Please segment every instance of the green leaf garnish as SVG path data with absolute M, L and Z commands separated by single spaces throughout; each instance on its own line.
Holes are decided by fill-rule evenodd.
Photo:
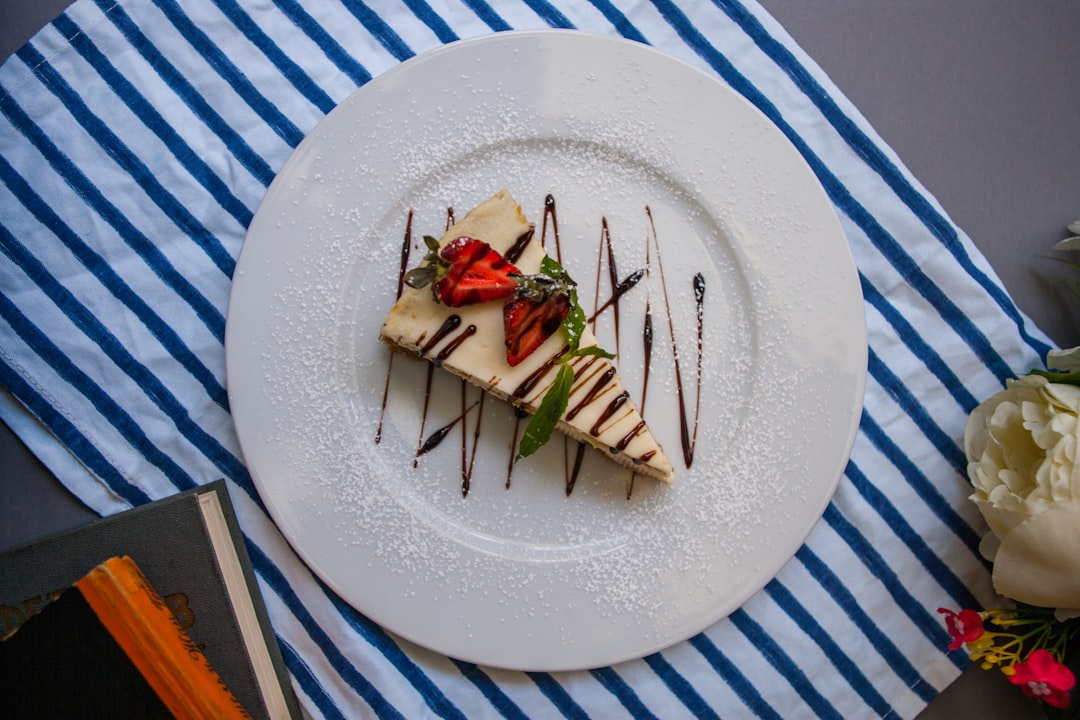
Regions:
M 571 302 L 571 309 L 562 322 L 562 327 L 566 336 L 569 349 L 569 355 L 573 356 L 577 354 L 580 343 L 582 333 L 585 327 L 586 321 L 586 316 L 578 301 L 576 288 L 571 287 L 569 294 Z
M 580 347 L 581 337 L 587 322 L 585 313 L 578 301 L 576 288 L 571 288 L 569 292 L 571 300 L 571 310 L 563 320 L 562 327 L 567 338 L 569 350 L 560 361 L 567 362 L 574 357 L 583 356 L 597 356 L 612 359 L 616 356 L 596 345 L 584 348 Z
M 547 275 L 556 280 L 562 281 L 571 285 L 577 285 L 567 271 L 555 260 L 549 256 L 545 255 L 541 262 L 540 269 L 540 273 Z
M 437 277 L 437 272 L 434 266 L 428 265 L 421 265 L 410 270 L 404 275 L 403 280 L 406 285 L 413 288 L 421 288 L 426 287 L 434 282 Z
M 531 417 L 520 442 L 515 462 L 534 453 L 549 440 L 559 420 L 566 410 L 574 378 L 573 369 L 567 364 L 560 364 L 556 379 L 544 396 L 535 414 Z
M 575 356 L 597 356 L 608 359 L 616 358 L 614 354 L 604 349 L 597 345 L 579 349 L 575 352 Z
M 440 248 L 438 240 L 434 236 L 424 235 L 423 240 L 428 251 L 421 265 L 411 269 L 403 277 L 403 282 L 410 287 L 418 289 L 425 287 L 431 287 L 432 297 L 436 303 L 441 303 L 435 284 L 446 272 L 447 264 L 440 254 Z

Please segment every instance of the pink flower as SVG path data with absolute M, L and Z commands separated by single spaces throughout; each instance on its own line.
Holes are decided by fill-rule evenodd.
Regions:
M 1013 666 L 1013 672 L 1009 677 L 1010 681 L 1019 686 L 1026 695 L 1037 698 L 1054 707 L 1065 708 L 1069 706 L 1069 693 L 1075 684 L 1075 676 L 1071 670 L 1056 660 L 1050 652 L 1044 649 L 1037 649 L 1029 654 L 1026 660 Z
M 963 644 L 973 642 L 982 636 L 985 631 L 982 616 L 974 610 L 964 609 L 959 614 L 945 608 L 939 608 L 938 612 L 944 614 L 947 629 L 952 639 L 948 647 L 949 650 L 956 650 Z

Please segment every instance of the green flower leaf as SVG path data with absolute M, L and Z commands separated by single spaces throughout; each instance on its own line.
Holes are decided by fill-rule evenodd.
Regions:
M 574 378 L 573 368 L 566 364 L 560 364 L 554 383 L 545 394 L 536 412 L 529 421 L 519 445 L 518 452 L 515 458 L 515 462 L 532 454 L 548 442 L 559 420 L 566 410 Z

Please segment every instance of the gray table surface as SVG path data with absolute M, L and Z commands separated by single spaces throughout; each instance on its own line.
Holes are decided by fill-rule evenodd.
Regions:
M 1052 245 L 1066 236 L 1065 225 L 1080 218 L 1080 1 L 1047 0 L 1037 3 L 1008 0 L 760 0 L 826 72 L 988 259 L 1017 303 L 1059 346 L 1080 345 L 1080 301 L 1066 289 L 1075 274 L 1064 264 L 1050 259 Z M 56 480 L 1 422 L 0 425 L 0 550 L 76 525 L 96 517 Z M 1001 674 L 972 668 L 927 707 L 919 719 L 974 718 L 1020 720 L 1044 717 L 1038 705 L 1010 686 Z M 5 59 L 68 4 L 69 0 L 0 0 L 0 60 Z

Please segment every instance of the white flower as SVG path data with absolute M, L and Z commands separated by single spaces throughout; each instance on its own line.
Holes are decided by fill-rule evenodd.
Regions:
M 1067 226 L 1068 231 L 1074 235 L 1057 243 L 1054 247 L 1055 250 L 1075 250 L 1080 249 L 1080 219 L 1071 223 Z
M 1080 387 L 1049 382 L 1045 377 L 1030 375 L 1015 381 L 972 411 L 966 427 L 964 440 L 968 463 L 968 474 L 975 491 L 972 496 L 994 534 L 984 539 L 983 549 L 994 562 L 993 582 L 998 593 L 1019 601 L 1047 607 L 1080 609 Z
M 1052 349 L 1048 351 L 1046 362 L 1048 369 L 1060 372 L 1075 372 L 1080 371 L 1080 347 L 1074 347 L 1074 348 L 1063 350 Z

